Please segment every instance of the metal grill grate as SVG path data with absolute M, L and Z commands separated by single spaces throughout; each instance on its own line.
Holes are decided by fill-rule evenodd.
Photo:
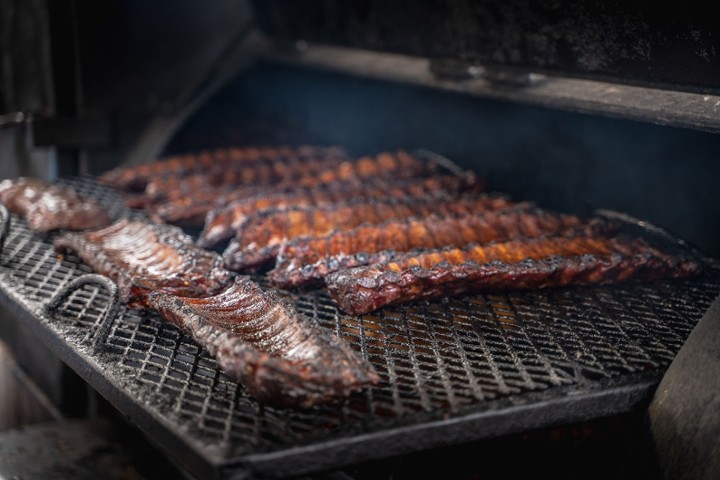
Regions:
M 418 425 L 445 425 L 432 441 L 438 444 L 505 433 L 548 423 L 590 418 L 631 408 L 649 393 L 720 289 L 720 269 L 712 262 L 703 277 L 688 280 L 594 288 L 571 288 L 476 296 L 393 308 L 360 317 L 342 314 L 323 290 L 299 295 L 280 291 L 294 301 L 298 309 L 344 338 L 374 365 L 384 381 L 377 387 L 354 395 L 339 405 L 300 412 L 267 407 L 246 396 L 242 388 L 219 371 L 215 361 L 192 340 L 154 314 L 122 308 L 101 353 L 91 349 L 87 339 L 108 306 L 110 295 L 98 286 L 86 285 L 71 295 L 51 318 L 39 310 L 60 288 L 91 270 L 70 254 L 60 259 L 51 248 L 51 237 L 42 238 L 29 231 L 15 215 L 0 258 L 3 300 L 25 313 L 30 326 L 45 330 L 45 338 L 57 339 L 59 356 L 112 382 L 113 388 L 94 385 L 131 418 L 143 413 L 161 428 L 144 426 L 159 443 L 181 441 L 197 459 L 186 462 L 200 476 L 236 473 L 245 469 L 269 475 L 297 473 L 428 446 L 430 441 L 415 432 Z M 471 421 L 504 417 L 509 408 L 541 408 L 574 398 L 577 406 L 566 414 L 505 422 L 480 431 L 470 430 Z M 123 214 L 113 193 L 87 179 L 70 182 L 83 193 L 102 200 L 116 216 Z M 593 400 L 619 388 L 637 389 L 637 395 L 613 407 Z

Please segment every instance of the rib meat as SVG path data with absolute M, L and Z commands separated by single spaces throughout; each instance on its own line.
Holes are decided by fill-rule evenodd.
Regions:
M 350 230 L 336 231 L 324 236 L 300 238 L 283 244 L 278 254 L 275 269 L 268 273 L 273 285 L 284 288 L 319 284 L 326 275 L 339 270 L 382 262 L 388 255 L 387 251 L 404 252 L 416 249 L 429 249 L 513 239 L 522 237 L 531 238 L 561 232 L 570 232 L 591 235 L 610 232 L 616 226 L 611 222 L 599 219 L 587 221 L 575 216 L 550 212 L 534 207 L 495 210 L 458 216 L 431 215 L 427 217 L 396 219 L 373 225 L 363 225 Z
M 397 180 L 379 177 L 363 182 L 342 181 L 320 186 L 286 192 L 259 195 L 235 201 L 227 205 L 209 211 L 205 221 L 205 227 L 199 237 L 198 246 L 211 247 L 233 236 L 249 217 L 261 211 L 273 208 L 288 208 L 292 206 L 311 206 L 332 204 L 357 198 L 397 198 L 418 197 L 434 195 L 445 195 L 466 192 L 479 192 L 483 186 L 475 175 L 470 172 L 456 175 L 441 175 L 425 178 L 417 178 Z
M 264 161 L 273 161 L 285 158 L 299 157 L 303 158 L 320 157 L 341 157 L 346 156 L 342 149 L 335 147 L 321 147 L 303 146 L 296 148 L 282 146 L 278 147 L 249 147 L 220 149 L 192 154 L 174 156 L 150 163 L 136 166 L 120 167 L 106 172 L 99 177 L 102 182 L 124 190 L 137 191 L 143 190 L 151 180 L 162 178 L 177 178 L 197 173 L 227 168 L 228 165 L 248 165 Z
M 403 151 L 382 153 L 374 157 L 364 157 L 353 161 L 343 156 L 311 157 L 294 157 L 240 166 L 236 168 L 226 168 L 199 173 L 184 177 L 167 177 L 155 179 L 147 184 L 145 194 L 154 201 L 171 201 L 193 196 L 197 189 L 202 189 L 209 185 L 215 187 L 253 185 L 268 185 L 286 182 L 290 183 L 296 188 L 327 184 L 335 181 L 354 178 L 368 178 L 378 176 L 387 176 L 406 178 L 435 172 L 439 167 L 435 162 L 422 161 Z
M 249 277 L 239 276 L 234 285 L 215 296 L 204 298 L 191 298 L 159 293 L 150 294 L 150 307 L 190 334 L 215 357 L 223 371 L 243 384 L 249 393 L 259 400 L 283 406 L 304 408 L 341 398 L 363 387 L 377 382 L 379 378 L 372 366 L 360 359 L 347 344 L 299 313 L 288 303 L 279 299 L 274 293 L 262 290 Z
M 167 177 L 152 179 L 146 186 L 145 193 L 148 197 L 156 202 L 177 200 L 192 196 L 199 189 L 203 189 L 209 187 L 219 189 L 226 187 L 261 184 L 266 185 L 306 175 L 316 175 L 328 169 L 339 168 L 342 163 L 348 160 L 344 157 L 299 158 L 295 157 L 290 159 L 282 159 L 239 166 L 235 168 L 214 169 L 204 172 L 199 172 L 183 177 Z
M 101 230 L 79 233 L 69 233 L 56 238 L 53 245 L 58 252 L 74 252 L 98 273 L 105 275 L 116 281 L 123 299 L 135 307 L 145 307 L 148 293 L 157 291 L 186 296 L 205 296 L 216 293 L 229 284 L 231 275 L 223 266 L 220 256 L 195 246 L 191 237 L 176 227 L 123 219 Z
M 506 197 L 486 195 L 475 195 L 462 197 L 440 198 L 436 196 L 412 197 L 401 199 L 375 199 L 356 201 L 313 207 L 297 207 L 289 209 L 270 210 L 252 217 L 243 226 L 230 243 L 223 254 L 227 267 L 236 270 L 261 267 L 275 258 L 282 243 L 299 237 L 325 235 L 335 229 L 340 230 L 353 228 L 365 223 L 373 224 L 394 218 L 403 218 L 429 215 L 435 213 L 446 215 L 456 215 L 507 207 L 511 203 Z
M 250 197 L 265 192 L 270 188 L 282 191 L 295 188 L 286 181 L 271 187 L 265 185 L 255 186 L 223 186 L 201 185 L 191 194 L 181 195 L 171 200 L 159 200 L 153 199 L 144 194 L 125 194 L 124 199 L 125 204 L 128 208 L 145 210 L 157 222 L 196 227 L 202 227 L 207 213 L 211 210 L 225 205 L 231 201 Z
M 28 210 L 41 194 L 49 186 L 47 182 L 39 179 L 22 177 L 14 180 L 7 179 L 0 182 L 0 201 L 11 211 L 24 217 Z
M 216 207 L 263 192 L 279 193 L 340 182 L 358 184 L 371 177 L 390 177 L 409 178 L 434 172 L 440 167 L 436 163 L 419 161 L 402 151 L 394 153 L 386 153 L 373 157 L 365 157 L 355 161 L 346 160 L 339 163 L 333 158 L 308 160 L 304 165 L 288 161 L 271 164 L 251 166 L 242 170 L 227 170 L 220 173 L 198 173 L 184 177 L 171 177 L 158 179 L 150 182 L 142 194 L 126 195 L 125 202 L 128 207 L 147 210 L 155 221 L 193 227 L 202 227 L 207 212 Z
M 688 257 L 670 255 L 650 246 L 643 239 L 632 239 L 573 237 L 551 237 L 545 238 L 504 242 L 483 246 L 476 245 L 432 251 L 422 251 L 399 255 L 381 264 L 338 271 L 324 278 L 330 293 L 342 310 L 356 314 L 367 313 L 387 305 L 491 290 L 539 288 L 581 284 L 602 284 L 630 280 L 652 280 L 668 277 L 683 277 L 697 274 L 701 268 L 699 263 Z
M 30 229 L 37 232 L 44 232 L 56 230 L 81 230 L 101 227 L 109 224 L 111 220 L 104 208 L 95 202 L 81 197 L 72 187 L 49 183 L 39 179 L 29 178 L 19 178 L 12 180 L 5 180 L 0 183 L 0 201 L 11 211 L 19 215 L 25 219 Z
M 151 218 L 158 222 L 197 228 L 204 226 L 207 216 L 213 211 L 218 211 L 226 207 L 231 203 L 243 201 L 254 197 L 263 198 L 276 195 L 280 195 L 299 190 L 293 179 L 271 185 L 249 186 L 227 186 L 217 187 L 207 186 L 199 188 L 191 195 L 184 196 L 177 199 L 162 201 L 156 204 L 147 201 L 147 197 L 129 199 L 137 206 L 135 207 L 126 202 L 131 208 L 142 208 L 148 211 Z M 354 178 L 353 180 L 342 181 L 343 184 L 357 185 L 361 182 Z M 200 241 L 199 245 L 211 246 Z

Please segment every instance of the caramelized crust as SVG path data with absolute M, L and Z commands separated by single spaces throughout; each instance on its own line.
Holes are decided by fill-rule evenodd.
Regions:
M 151 180 L 171 177 L 178 178 L 198 173 L 224 169 L 230 166 L 243 166 L 261 162 L 273 161 L 286 158 L 341 157 L 346 156 L 342 149 L 335 147 L 320 147 L 304 146 L 296 148 L 282 146 L 278 147 L 246 147 L 219 149 L 192 154 L 180 155 L 170 157 L 146 164 L 127 167 L 120 167 L 106 172 L 99 177 L 102 182 L 124 190 L 137 191 L 143 190 Z
M 363 225 L 350 230 L 336 230 L 324 236 L 301 238 L 285 243 L 279 251 L 275 268 L 268 275 L 275 286 L 285 288 L 320 284 L 326 275 L 339 270 L 381 262 L 389 256 L 387 251 L 404 252 L 416 249 L 429 249 L 522 238 L 530 238 L 570 231 L 575 235 L 594 235 L 608 233 L 616 228 L 613 223 L 597 219 L 585 221 L 575 216 L 550 212 L 533 207 L 523 206 L 456 216 L 442 216 L 438 215 L 390 220 L 376 225 Z
M 286 192 L 272 193 L 262 193 L 255 196 L 234 201 L 226 205 L 209 211 L 205 220 L 205 225 L 197 244 L 206 247 L 213 246 L 233 236 L 250 216 L 271 208 L 279 209 L 300 206 L 309 206 L 326 205 L 356 199 L 369 199 L 422 197 L 434 195 L 443 196 L 456 193 L 471 192 L 479 192 L 482 188 L 482 184 L 472 172 L 458 175 L 439 175 L 427 178 L 397 179 L 379 177 L 362 182 L 352 181 L 344 181 Z
M 387 305 L 479 292 L 507 289 L 528 289 L 583 284 L 602 284 L 631 280 L 654 280 L 669 277 L 678 278 L 697 274 L 702 269 L 699 263 L 685 256 L 674 256 L 662 252 L 640 239 L 622 240 L 613 238 L 563 237 L 550 237 L 531 240 L 518 240 L 482 246 L 473 245 L 462 248 L 422 251 L 399 255 L 381 264 L 338 271 L 327 276 L 325 280 L 332 297 L 344 311 L 357 314 L 370 312 Z
M 243 384 L 249 393 L 261 401 L 284 406 L 304 408 L 338 399 L 378 381 L 379 377 L 371 365 L 361 360 L 347 344 L 299 313 L 288 303 L 277 298 L 275 294 L 261 289 L 247 277 L 239 276 L 234 285 L 215 296 L 204 298 L 190 298 L 158 293 L 150 295 L 150 306 L 168 320 L 174 323 L 190 334 L 216 358 L 223 371 Z
M 123 299 L 135 307 L 145 307 L 148 294 L 155 291 L 187 296 L 205 296 L 215 294 L 230 283 L 230 273 L 222 266 L 222 259 L 216 254 L 196 247 L 191 237 L 185 234 L 179 228 L 123 219 L 104 229 L 81 233 L 69 233 L 56 238 L 53 244 L 58 252 L 74 252 L 98 273 L 105 275 L 116 281 Z
M 35 178 L 19 178 L 12 180 L 5 180 L 0 183 L 0 201 L 11 211 L 24 218 L 31 230 L 38 232 L 46 232 L 56 230 L 81 230 L 101 227 L 109 224 L 111 220 L 104 208 L 95 202 L 83 198 L 72 188 L 68 186 L 53 184 Z
M 419 160 L 403 151 L 382 153 L 374 157 L 365 157 L 355 160 L 351 160 L 344 156 L 292 157 L 246 165 L 232 166 L 198 173 L 183 177 L 172 176 L 155 178 L 148 183 L 145 189 L 145 195 L 156 202 L 160 200 L 174 200 L 193 195 L 196 190 L 211 186 L 215 188 L 226 186 L 233 187 L 246 185 L 268 185 L 290 181 L 297 188 L 328 184 L 337 181 L 358 178 L 364 179 L 379 176 L 389 176 L 405 178 L 432 173 L 439 168 L 436 164 Z
M 205 189 L 209 186 L 213 189 L 221 190 L 225 187 L 233 187 L 247 185 L 267 185 L 295 178 L 318 175 L 327 170 L 339 168 L 347 159 L 343 157 L 295 158 L 281 159 L 219 170 L 215 169 L 205 172 L 199 172 L 183 177 L 166 177 L 149 180 L 144 193 L 155 202 L 164 201 L 171 201 L 193 196 L 195 191 Z
M 354 228 L 364 223 L 373 224 L 394 218 L 403 218 L 429 215 L 435 213 L 445 215 L 458 215 L 507 207 L 511 202 L 504 197 L 487 195 L 477 195 L 464 197 L 440 198 L 436 196 L 387 200 L 365 200 L 313 207 L 298 207 L 287 209 L 267 211 L 249 219 L 228 246 L 223 255 L 228 268 L 236 270 L 260 267 L 275 258 L 282 243 L 299 237 L 325 235 L 334 229 L 341 230 Z
M 176 225 L 197 228 L 203 227 L 207 213 L 214 209 L 220 208 L 230 202 L 255 196 L 265 193 L 270 189 L 280 191 L 293 190 L 294 186 L 289 182 L 282 183 L 270 186 L 263 185 L 259 186 L 221 186 L 217 187 L 209 185 L 198 187 L 193 193 L 170 200 L 154 200 L 145 195 L 137 195 L 125 196 L 125 204 L 130 208 L 145 210 L 154 221 Z
M 403 151 L 381 153 L 374 157 L 364 157 L 354 161 L 342 156 L 290 157 L 274 161 L 259 162 L 248 165 L 232 165 L 219 169 L 212 169 L 183 176 L 163 176 L 151 179 L 147 182 L 144 193 L 127 196 L 126 203 L 128 207 L 146 209 L 155 220 L 188 226 L 202 227 L 203 215 L 215 207 L 256 194 L 280 193 L 317 187 L 334 183 L 345 182 L 357 184 L 377 178 L 411 178 L 435 173 L 441 167 L 432 161 L 421 161 Z

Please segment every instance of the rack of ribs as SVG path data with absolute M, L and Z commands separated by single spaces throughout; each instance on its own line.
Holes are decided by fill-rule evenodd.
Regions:
M 528 289 L 585 284 L 604 284 L 632 280 L 654 280 L 668 277 L 679 278 L 694 275 L 701 271 L 700 263 L 685 255 L 674 255 L 663 252 L 639 238 L 627 239 L 616 238 L 571 236 L 567 237 L 548 237 L 526 240 L 516 240 L 491 244 L 412 252 L 398 255 L 382 263 L 335 272 L 325 277 L 326 284 L 332 297 L 345 312 L 356 314 L 368 313 L 387 305 L 480 292 L 508 289 Z
M 24 218 L 31 230 L 38 232 L 45 232 L 57 230 L 81 230 L 101 227 L 109 224 L 111 220 L 107 212 L 100 204 L 80 196 L 72 187 L 49 183 L 39 179 L 22 177 L 17 179 L 8 179 L 0 182 L 0 201 L 12 212 Z
M 224 372 L 241 383 L 251 395 L 261 401 L 287 407 L 304 408 L 340 399 L 364 387 L 379 382 L 379 377 L 372 366 L 363 360 L 343 341 L 298 312 L 287 302 L 280 299 L 273 292 L 263 290 L 248 277 L 239 276 L 231 287 L 214 296 L 203 298 L 191 298 L 162 293 L 152 293 L 149 298 L 150 308 L 157 311 L 167 320 L 179 326 L 215 357 Z
M 299 238 L 286 243 L 279 250 L 275 267 L 268 275 L 273 285 L 282 288 L 313 286 L 321 284 L 324 277 L 336 271 L 381 262 L 389 256 L 387 251 L 402 252 L 418 249 L 429 249 L 505 240 L 520 238 L 531 238 L 565 232 L 578 234 L 581 229 L 586 236 L 610 233 L 618 227 L 612 222 L 598 218 L 585 220 L 575 216 L 547 211 L 531 206 L 520 205 L 504 209 L 466 214 L 458 216 L 443 216 L 435 214 L 425 217 L 394 219 L 377 224 L 363 225 L 350 230 L 335 231 L 323 236 Z
M 364 223 L 373 224 L 394 218 L 403 218 L 433 214 L 456 215 L 508 207 L 511 203 L 506 197 L 493 195 L 480 194 L 459 197 L 439 198 L 434 195 L 422 197 L 410 197 L 399 199 L 375 199 L 355 201 L 312 207 L 298 207 L 287 209 L 271 210 L 255 215 L 246 222 L 227 247 L 223 254 L 227 266 L 232 270 L 239 270 L 260 268 L 273 260 L 276 256 L 282 243 L 299 237 L 325 235 L 333 230 L 344 230 L 356 227 Z
M 78 233 L 67 233 L 55 239 L 53 245 L 57 252 L 73 252 L 98 273 L 108 276 L 118 284 L 121 298 L 133 307 L 147 307 L 147 294 L 157 291 L 186 296 L 207 296 L 218 292 L 227 286 L 231 280 L 229 271 L 225 269 L 220 256 L 195 246 L 192 238 L 177 227 L 153 224 L 135 220 L 123 219 L 103 229 Z
M 247 198 L 243 198 L 211 210 L 207 214 L 203 229 L 198 240 L 198 245 L 205 247 L 212 247 L 233 236 L 242 226 L 249 217 L 259 212 L 273 208 L 278 209 L 300 206 L 315 206 L 332 204 L 359 198 L 367 199 L 419 197 L 435 195 L 441 196 L 482 191 L 483 183 L 472 173 L 468 172 L 463 174 L 441 175 L 424 178 L 397 179 L 384 177 L 371 178 L 366 181 L 341 181 L 323 185 L 283 192 L 263 193 Z
M 402 150 L 396 152 L 387 152 L 374 156 L 367 156 L 355 160 L 342 156 L 292 157 L 254 163 L 247 165 L 234 165 L 197 172 L 184 177 L 172 176 L 158 177 L 150 180 L 145 187 L 145 195 L 155 202 L 173 200 L 192 194 L 194 190 L 208 185 L 217 188 L 225 186 L 270 185 L 285 181 L 292 182 L 297 188 L 328 183 L 339 180 L 354 178 L 368 178 L 376 176 L 386 176 L 411 177 L 433 173 L 439 169 L 439 165 L 429 161 L 420 160 Z
M 103 173 L 99 178 L 101 182 L 126 191 L 141 191 L 145 189 L 148 183 L 154 179 L 167 178 L 179 178 L 198 173 L 206 172 L 236 166 L 246 166 L 261 162 L 271 162 L 288 158 L 347 157 L 346 153 L 338 147 L 323 147 L 303 146 L 295 148 L 284 146 L 277 147 L 243 147 L 227 148 L 205 151 L 193 154 L 178 155 L 165 158 L 149 163 L 140 165 L 119 167 Z
M 186 225 L 197 221 L 201 214 L 206 214 L 218 202 L 223 203 L 223 199 L 244 198 L 248 188 L 258 188 L 265 185 L 265 191 L 285 192 L 303 188 L 311 188 L 343 181 L 356 183 L 373 178 L 411 178 L 433 174 L 443 167 L 439 164 L 429 161 L 420 160 L 401 150 L 396 152 L 387 152 L 354 160 L 341 157 L 328 157 L 304 159 L 300 158 L 271 162 L 260 162 L 253 165 L 199 173 L 183 177 L 166 177 L 154 179 L 148 183 L 143 194 L 129 196 L 127 204 L 147 209 L 156 219 L 171 223 L 182 223 Z M 239 195 L 234 195 L 234 190 L 240 190 Z

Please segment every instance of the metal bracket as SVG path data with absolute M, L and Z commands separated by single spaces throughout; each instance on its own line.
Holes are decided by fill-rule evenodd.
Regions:
M 19 111 L 21 112 L 13 112 L 0 115 L 0 128 L 8 128 L 20 126 L 30 121 L 33 117 L 32 113 Z
M 0 204 L 0 254 L 3 250 L 4 244 L 9 232 L 10 220 L 10 215 L 7 209 L 4 205 Z
M 685 253 L 695 257 L 707 265 L 711 265 L 715 268 L 720 268 L 720 263 L 706 254 L 699 248 L 691 244 L 663 228 L 625 213 L 607 209 L 596 209 L 594 213 L 604 218 L 617 220 L 640 228 L 645 232 L 649 233 L 666 244 Z
M 430 70 L 435 77 L 440 80 L 450 80 L 459 81 L 479 78 L 483 74 L 484 68 L 472 63 L 455 59 L 448 58 L 446 59 L 434 59 L 430 61 Z
M 483 79 L 495 85 L 501 85 L 518 88 L 535 86 L 542 83 L 547 79 L 544 74 L 509 67 L 491 66 L 485 66 L 482 75 Z
M 35 146 L 53 146 L 61 148 L 99 148 L 106 147 L 112 144 L 112 127 L 110 121 L 106 118 L 44 118 L 36 116 L 32 123 L 34 143 Z
M 460 174 L 467 173 L 469 170 L 464 169 L 448 158 L 436 152 L 425 149 L 416 149 L 413 153 L 419 157 L 429 161 L 434 162 L 453 174 Z
M 9 128 L 30 125 L 33 130 L 33 142 L 35 146 L 54 146 L 62 148 L 100 148 L 112 145 L 113 136 L 112 125 L 109 119 L 105 117 L 91 118 L 78 118 L 74 117 L 66 118 L 49 117 L 28 112 L 13 112 L 0 115 L 0 128 Z
M 120 304 L 118 289 L 117 285 L 107 277 L 97 274 L 87 274 L 73 280 L 54 295 L 44 307 L 44 313 L 48 316 L 52 316 L 53 312 L 75 291 L 83 287 L 84 285 L 93 284 L 106 288 L 110 295 L 111 301 L 110 305 L 95 326 L 95 332 L 89 335 L 93 351 L 97 353 L 105 344 L 110 331 L 118 315 Z

